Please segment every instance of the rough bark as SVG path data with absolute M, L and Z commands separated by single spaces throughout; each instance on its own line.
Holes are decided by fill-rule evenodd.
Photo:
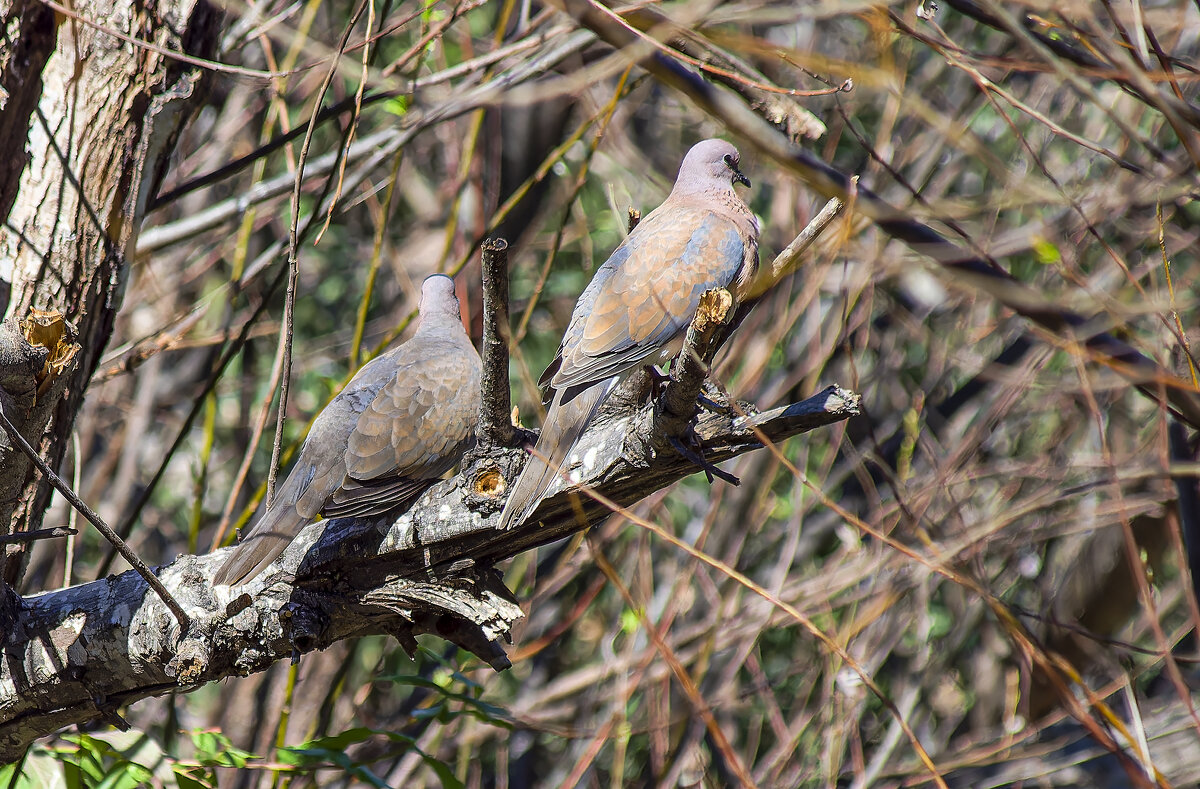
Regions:
M 218 12 L 204 0 L 164 0 L 131 5 L 123 0 L 87 0 L 71 4 L 71 13 L 58 13 L 38 0 L 0 1 L 0 24 L 4 37 L 0 52 L 0 150 L 7 151 L 0 169 L 0 211 L 6 220 L 0 233 L 0 276 L 7 322 L 0 340 L 6 365 L 0 402 L 18 428 L 55 468 L 60 463 L 86 385 L 111 334 L 141 220 L 192 102 L 201 73 L 198 68 L 131 41 L 145 41 L 158 48 L 208 57 L 215 48 Z M 35 529 L 51 493 L 47 486 L 35 478 L 29 459 L 0 436 L 0 521 L 11 532 Z M 2 577 L 11 585 L 19 576 L 22 555 L 8 555 Z M 38 352 L 39 335 L 30 321 L 53 328 L 53 344 Z M 16 374 L 21 369 L 34 369 L 33 377 Z M 49 353 L 51 365 L 38 364 Z
M 581 482 L 569 492 L 561 479 L 531 521 L 509 532 L 495 529 L 506 480 L 514 479 L 525 452 L 491 446 L 466 459 L 462 473 L 434 487 L 408 512 L 396 518 L 342 519 L 310 525 L 274 566 L 245 589 L 214 588 L 211 579 L 223 555 L 182 556 L 159 572 L 160 578 L 193 619 L 187 634 L 135 572 L 16 601 L 16 617 L 6 624 L 5 660 L 0 665 L 0 761 L 15 758 L 30 741 L 67 725 L 102 719 L 120 726 L 117 708 L 135 700 L 263 669 L 275 662 L 352 636 L 387 633 L 411 649 L 416 633 L 436 633 L 479 655 L 498 670 L 509 665 L 500 643 L 522 612 L 502 585 L 495 564 L 524 550 L 562 538 L 609 512 L 587 489 L 622 506 L 697 470 L 655 438 L 655 408 L 649 405 L 633 414 L 609 414 L 584 436 L 570 473 Z M 858 396 L 832 386 L 804 402 L 758 414 L 744 404 L 701 416 L 695 426 L 710 461 L 717 462 L 802 432 L 849 418 L 858 412 Z

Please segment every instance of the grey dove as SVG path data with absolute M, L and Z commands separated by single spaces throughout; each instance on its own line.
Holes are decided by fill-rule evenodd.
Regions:
M 726 141 L 711 139 L 695 144 L 683 159 L 674 187 L 665 201 L 641 221 L 598 270 L 577 303 L 556 356 L 538 381 L 549 404 L 546 420 L 528 463 L 512 487 L 498 528 L 507 529 L 524 522 L 537 507 L 555 478 L 563 474 L 572 448 L 592 420 L 602 402 L 623 377 L 641 366 L 665 361 L 677 354 L 704 291 L 718 287 L 731 288 L 734 296 L 757 272 L 758 220 L 735 191 L 734 184 L 751 185 L 741 171 L 738 149 Z
M 429 276 L 422 285 L 417 329 L 411 339 L 367 363 L 316 418 L 295 463 L 268 510 L 231 553 L 214 578 L 217 584 L 239 584 L 250 580 L 271 564 L 304 526 L 317 518 L 378 514 L 410 504 L 457 463 L 473 442 L 480 404 L 480 358 L 464 330 L 452 279 L 443 275 Z

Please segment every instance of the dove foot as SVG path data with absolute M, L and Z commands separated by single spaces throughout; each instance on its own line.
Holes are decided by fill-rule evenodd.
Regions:
M 721 469 L 706 460 L 703 454 L 703 449 L 697 437 L 692 432 L 691 437 L 696 446 L 695 451 L 687 447 L 680 439 L 673 437 L 668 439 L 671 446 L 683 457 L 698 467 L 704 472 L 707 479 L 711 485 L 715 477 L 736 486 L 740 485 L 740 479 L 734 475 Z
M 697 404 L 699 408 L 721 416 L 732 417 L 738 414 L 730 403 L 729 395 L 710 380 L 704 380 L 702 384 L 701 390 L 697 398 Z
M 655 365 L 645 365 L 644 369 L 650 380 L 650 400 L 656 400 L 661 396 L 667 385 L 671 380 L 670 374 L 661 370 Z
M 703 393 L 697 396 L 697 404 L 703 409 L 716 414 L 726 416 L 733 416 L 733 409 L 726 405 L 710 398 Z

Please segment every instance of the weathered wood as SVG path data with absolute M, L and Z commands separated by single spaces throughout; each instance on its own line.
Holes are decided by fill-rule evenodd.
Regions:
M 481 259 L 483 292 L 482 381 L 482 404 L 478 427 L 479 443 L 512 446 L 517 432 L 512 422 L 509 371 L 509 345 L 511 338 L 509 323 L 509 305 L 508 244 L 504 238 L 489 238 L 483 242 Z
M 116 721 L 116 708 L 131 701 L 231 676 L 263 670 L 274 662 L 354 636 L 387 633 L 412 649 L 415 634 L 433 632 L 474 652 L 498 669 L 508 665 L 500 642 L 522 612 L 504 588 L 495 564 L 524 550 L 562 538 L 605 516 L 607 509 L 584 492 L 569 492 L 564 481 L 556 482 L 531 523 L 509 532 L 495 529 L 504 488 L 479 484 L 483 477 L 515 478 L 525 452 L 497 447 L 476 456 L 460 474 L 435 486 L 408 512 L 397 518 L 341 519 L 309 525 L 276 563 L 246 588 L 214 587 L 211 579 L 224 553 L 182 557 L 160 571 L 159 577 L 193 621 L 187 634 L 135 572 L 24 599 L 7 627 L 6 659 L 0 663 L 0 760 L 15 758 L 30 741 L 67 725 L 102 719 Z M 631 414 L 612 415 L 584 435 L 569 472 L 580 485 L 624 506 L 697 470 L 674 452 L 655 453 L 653 405 Z M 704 413 L 695 427 L 714 463 L 761 447 L 762 436 L 774 442 L 857 414 L 858 396 L 832 386 L 805 402 L 756 415 L 741 403 L 726 413 Z

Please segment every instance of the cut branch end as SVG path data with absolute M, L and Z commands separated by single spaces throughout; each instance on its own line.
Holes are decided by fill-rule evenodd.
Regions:
M 509 323 L 508 244 L 503 238 L 489 238 L 482 243 L 483 318 L 481 400 L 478 435 L 481 445 L 513 446 L 517 435 L 510 415 L 512 410 L 509 374 L 509 345 L 511 338 Z

